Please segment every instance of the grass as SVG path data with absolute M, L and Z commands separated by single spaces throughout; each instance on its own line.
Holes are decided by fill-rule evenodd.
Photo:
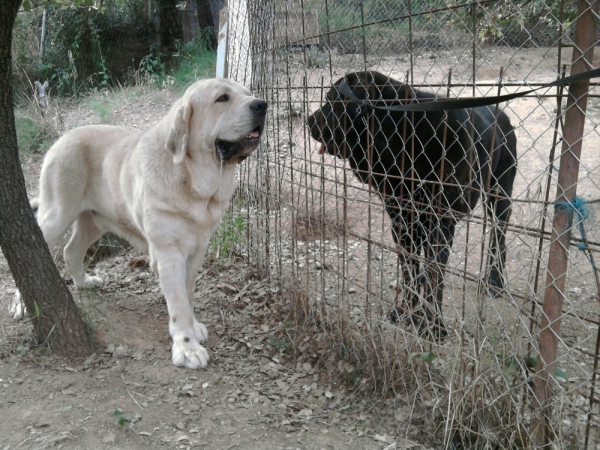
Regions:
M 185 90 L 191 83 L 203 78 L 214 77 L 216 65 L 216 52 L 209 50 L 206 39 L 201 36 L 188 44 L 180 45 L 168 70 L 160 61 L 160 55 L 149 54 L 146 58 L 146 66 L 140 66 L 135 77 L 136 81 L 135 86 L 119 86 L 104 88 L 101 93 L 98 87 L 91 90 L 88 95 L 77 101 L 81 105 L 85 105 L 99 118 L 101 123 L 113 123 L 112 112 L 123 103 L 147 93 L 149 87 L 163 89 Z M 64 99 L 52 99 L 48 108 L 42 112 L 33 97 L 22 96 L 16 100 L 15 116 L 18 144 L 21 153 L 42 154 L 48 150 L 54 141 L 65 132 L 63 121 L 65 103 Z
M 20 150 L 29 153 L 42 153 L 49 148 L 49 144 L 46 138 L 47 132 L 41 125 L 39 122 L 26 115 L 25 115 L 15 117 L 15 123 L 17 131 L 17 137 L 18 145 Z
M 214 77 L 216 69 L 216 53 L 208 50 L 206 40 L 202 35 L 200 37 L 187 44 L 180 46 L 178 53 L 175 55 L 176 59 L 175 68 L 170 75 L 174 81 L 174 87 L 177 89 L 185 89 L 192 83 L 202 78 Z
M 33 99 L 23 102 L 21 106 L 15 108 L 15 123 L 17 134 L 18 147 L 21 152 L 33 154 L 40 154 L 45 153 L 52 144 L 62 133 L 59 106 L 53 109 L 49 108 L 44 112 L 39 109 Z
M 90 101 L 90 110 L 95 114 L 100 117 L 102 123 L 108 123 L 111 110 L 111 102 L 104 98 L 99 98 L 95 96 Z
M 144 57 L 134 77 L 137 85 L 149 83 L 153 83 L 160 88 L 173 88 L 179 91 L 183 91 L 191 84 L 199 79 L 215 77 L 216 68 L 216 52 L 208 49 L 208 40 L 204 35 L 199 35 L 192 41 L 186 44 L 178 43 L 176 51 L 168 65 L 162 62 L 165 58 L 163 54 L 157 53 L 154 49 Z
M 235 249 L 238 244 L 243 243 L 245 236 L 245 218 L 240 215 L 229 213 L 222 217 L 222 222 L 220 226 L 214 234 L 210 242 L 211 251 L 208 259 L 213 260 L 217 260 L 223 257 L 229 256 Z

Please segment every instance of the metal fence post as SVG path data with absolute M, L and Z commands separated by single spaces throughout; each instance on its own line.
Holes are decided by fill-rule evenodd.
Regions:
M 532 421 L 532 433 L 536 445 L 541 446 L 547 444 L 552 437 L 551 422 L 555 366 L 557 358 L 560 328 L 568 262 L 573 214 L 572 209 L 556 207 L 552 229 L 551 245 L 548 260 L 548 267 L 542 317 L 539 347 L 540 357 L 538 358 L 534 383 L 536 403 L 536 415 Z M 573 83 L 569 87 L 563 134 L 563 140 L 555 205 L 571 204 L 576 197 L 582 142 L 589 85 L 589 80 Z M 590 69 L 593 56 L 593 48 L 596 36 L 596 22 L 600 0 L 579 0 L 571 70 L 572 75 L 583 72 Z

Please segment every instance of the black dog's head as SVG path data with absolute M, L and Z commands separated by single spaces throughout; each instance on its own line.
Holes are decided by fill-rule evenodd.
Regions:
M 347 74 L 333 85 L 327 93 L 325 101 L 318 110 L 307 118 L 311 136 L 320 143 L 319 153 L 328 153 L 341 158 L 345 155 L 349 155 L 357 151 L 356 147 L 367 148 L 360 144 L 362 140 L 366 139 L 367 129 L 363 122 L 370 108 L 340 93 L 340 85 L 344 80 L 358 100 L 365 100 L 372 104 L 383 105 L 392 104 L 402 97 L 405 91 L 401 84 L 380 73 L 372 71 L 366 71 Z M 343 147 L 347 147 L 347 153 Z

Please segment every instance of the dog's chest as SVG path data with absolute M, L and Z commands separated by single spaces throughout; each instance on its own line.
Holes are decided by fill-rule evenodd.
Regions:
M 198 230 L 211 232 L 220 224 L 222 217 L 225 213 L 229 204 L 229 201 L 234 189 L 234 185 L 229 189 L 220 189 L 213 192 L 211 196 L 207 198 L 197 199 L 186 206 L 181 207 L 180 214 L 185 218 L 186 222 L 193 223 Z

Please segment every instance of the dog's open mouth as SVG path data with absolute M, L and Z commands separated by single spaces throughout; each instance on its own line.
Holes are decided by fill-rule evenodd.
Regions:
M 218 155 L 222 161 L 226 161 L 235 156 L 245 158 L 253 153 L 260 141 L 260 138 L 262 134 L 262 126 L 260 125 L 255 128 L 245 137 L 242 140 L 234 142 L 217 139 L 215 143 Z

